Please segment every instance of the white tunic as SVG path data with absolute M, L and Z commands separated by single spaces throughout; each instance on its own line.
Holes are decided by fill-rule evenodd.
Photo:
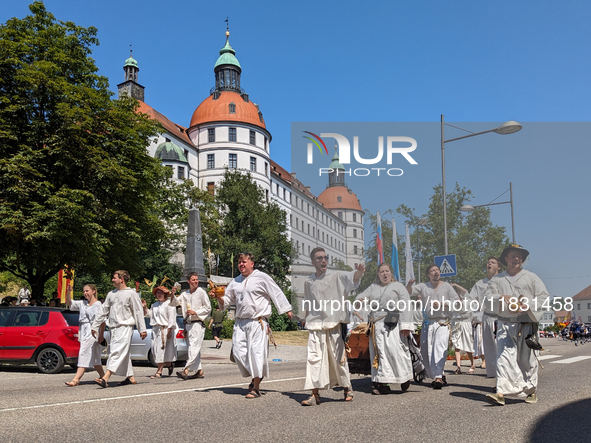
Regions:
M 304 297 L 301 308 L 304 315 L 307 330 L 325 330 L 332 329 L 340 323 L 350 323 L 350 311 L 347 304 L 349 293 L 359 286 L 359 281 L 355 284 L 354 279 L 355 271 L 328 271 L 318 277 L 314 274 L 310 275 L 304 285 Z
M 228 285 L 222 298 L 224 306 L 236 305 L 236 318 L 247 319 L 255 319 L 268 317 L 272 314 L 271 301 L 275 305 L 279 314 L 285 313 L 291 310 L 291 305 L 279 287 L 270 276 L 258 270 L 254 270 L 249 276 L 245 277 L 241 275 L 237 277 Z
M 154 303 L 148 311 L 145 317 L 150 318 L 150 324 L 152 327 L 153 336 L 152 345 L 152 353 L 156 363 L 160 363 L 176 361 L 177 354 L 176 337 L 175 333 L 177 328 L 176 319 L 176 309 L 170 305 L 170 299 L 163 302 L 158 301 Z M 170 340 L 168 337 L 168 332 L 170 328 L 172 331 Z
M 236 319 L 233 330 L 232 347 L 233 356 L 243 377 L 258 378 L 268 376 L 268 324 L 266 320 L 272 313 L 271 302 L 275 305 L 279 314 L 291 311 L 291 305 L 281 290 L 271 277 L 260 271 L 254 270 L 249 276 L 245 277 L 241 275 L 236 278 L 228 285 L 222 298 L 223 306 L 236 304 Z
M 378 301 L 379 310 L 372 310 L 370 316 L 374 322 L 375 347 L 372 337 L 370 341 L 370 363 L 374 360 L 377 346 L 378 368 L 371 366 L 371 377 L 373 382 L 382 383 L 403 383 L 413 378 L 412 362 L 409 349 L 400 335 L 400 330 L 414 330 L 413 318 L 409 303 L 410 297 L 405 287 L 400 282 L 393 282 L 384 287 L 374 283 L 363 292 L 357 296 L 356 300 Z M 399 321 L 395 328 L 388 328 L 384 322 L 388 310 L 394 310 L 393 307 L 399 307 Z
M 475 283 L 471 291 L 471 296 L 479 302 L 480 311 L 474 313 L 473 322 L 475 323 L 474 338 L 474 350 L 475 356 L 485 355 L 487 377 L 492 378 L 496 377 L 496 370 L 497 352 L 496 337 L 494 331 L 494 323 L 495 319 L 485 312 L 486 302 L 485 295 L 490 279 L 485 278 Z
M 201 358 L 201 349 L 205 332 L 205 328 L 203 321 L 211 314 L 211 304 L 208 295 L 202 288 L 199 287 L 192 293 L 188 290 L 182 293 L 177 297 L 173 297 L 170 302 L 170 306 L 175 307 L 180 305 L 182 310 L 182 314 L 185 320 L 186 339 L 188 350 L 188 356 L 185 367 L 186 370 L 193 370 L 197 371 L 202 369 Z M 188 309 L 195 311 L 196 315 L 187 316 Z
M 537 323 L 521 323 L 517 321 L 528 317 L 519 312 L 513 313 L 508 309 L 495 309 L 496 315 L 499 319 L 497 337 L 497 392 L 506 395 L 513 395 L 524 393 L 528 395 L 534 393 L 537 387 L 538 377 L 538 363 L 533 351 L 526 345 L 525 339 L 528 334 L 537 334 Z M 507 272 L 501 273 L 491 279 L 485 294 L 486 300 L 490 297 L 493 301 L 493 307 L 497 308 L 501 295 L 522 296 L 527 302 L 529 306 L 528 315 L 539 321 L 545 311 L 542 307 L 549 297 L 546 287 L 537 275 L 526 270 L 521 270 L 512 282 Z
M 459 304 L 453 309 L 452 316 L 452 345 L 458 350 L 472 353 L 474 344 L 473 337 L 472 316 L 472 312 L 470 309 L 470 303 L 472 299 L 471 294 L 466 292 L 458 298 L 463 302 L 461 308 Z
M 91 368 L 91 367 L 101 365 L 101 346 L 91 334 L 91 324 L 102 308 L 101 302 L 97 301 L 91 305 L 85 300 L 71 300 L 70 310 L 75 311 L 79 311 L 79 341 L 81 344 L 77 363 L 78 367 Z
M 117 375 L 129 377 L 134 374 L 132 369 L 130 350 L 133 333 L 133 326 L 136 325 L 139 332 L 146 333 L 146 327 L 143 314 L 143 308 L 138 294 L 132 288 L 125 288 L 120 290 L 116 289 L 110 292 L 107 296 L 100 312 L 92 323 L 91 329 L 97 333 L 101 324 L 108 318 L 108 323 L 110 331 L 110 351 L 106 369 Z
M 426 319 L 430 322 L 447 321 L 451 321 L 453 310 L 447 302 L 452 302 L 459 299 L 458 295 L 449 283 L 445 282 L 435 290 L 431 282 L 417 284 L 413 286 L 412 296 L 417 297 L 421 300 Z

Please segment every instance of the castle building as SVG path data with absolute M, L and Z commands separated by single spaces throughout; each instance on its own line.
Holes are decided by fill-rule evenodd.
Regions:
M 352 268 L 362 261 L 363 241 L 363 213 L 358 197 L 345 185 L 344 176 L 336 170 L 344 170 L 335 151 L 330 167 L 337 171 L 330 174 L 328 186 L 319 196 L 315 196 L 310 189 L 298 180 L 295 173 L 290 173 L 271 159 L 270 146 L 272 137 L 266 126 L 260 106 L 252 101 L 241 85 L 242 68 L 229 41 L 230 32 L 226 30 L 226 41 L 214 66 L 215 82 L 208 95 L 195 110 L 187 127 L 172 121 L 145 103 L 145 89 L 138 81 L 139 65 L 132 55 L 124 63 L 125 81 L 118 85 L 119 96 L 125 94 L 137 99 L 140 104 L 139 111 L 162 123 L 164 131 L 153 139 L 148 149 L 150 155 L 160 159 L 163 165 L 170 168 L 174 180 L 192 180 L 199 188 L 213 192 L 222 179 L 226 168 L 249 171 L 252 177 L 265 193 L 267 200 L 275 202 L 286 212 L 288 232 L 297 253 L 292 262 L 303 267 L 303 273 L 310 273 L 309 255 L 312 249 L 318 246 L 324 247 L 332 265 L 342 263 Z

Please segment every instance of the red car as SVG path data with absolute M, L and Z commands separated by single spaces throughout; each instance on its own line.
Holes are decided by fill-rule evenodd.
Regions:
M 78 323 L 79 313 L 55 308 L 10 306 L 12 307 L 0 307 L 0 363 L 25 363 L 34 362 L 42 373 L 52 374 L 61 371 L 65 364 L 76 365 L 80 345 L 78 341 Z

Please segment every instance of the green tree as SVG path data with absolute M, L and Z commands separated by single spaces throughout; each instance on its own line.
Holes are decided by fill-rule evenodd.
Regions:
M 505 246 L 509 245 L 509 239 L 505 234 L 505 228 L 493 225 L 490 219 L 490 208 L 480 207 L 469 213 L 460 212 L 460 208 L 471 200 L 471 191 L 456 184 L 455 189 L 447 194 L 448 250 L 450 254 L 456 254 L 457 259 L 458 275 L 449 279 L 469 290 L 475 282 L 485 277 L 485 270 L 487 258 L 492 255 L 499 256 Z M 444 255 L 442 187 L 439 185 L 434 187 L 434 193 L 431 198 L 428 213 L 418 216 L 414 209 L 401 204 L 395 211 L 406 219 L 403 221 L 411 226 L 411 241 L 415 275 L 418 281 L 418 265 L 419 260 L 418 247 L 420 247 L 421 281 L 426 281 L 425 271 L 427 266 L 433 262 L 435 256 Z M 369 216 L 372 224 L 374 241 L 370 242 L 370 247 L 364 252 L 368 269 L 360 286 L 367 287 L 375 276 L 377 265 L 377 251 L 375 245 L 375 216 L 365 213 Z M 401 280 L 406 281 L 405 271 L 406 263 L 404 252 L 406 244 L 405 235 L 398 235 L 398 249 Z M 383 238 L 390 239 L 392 235 L 391 222 L 382 217 L 382 226 Z M 387 240 L 384 243 L 384 258 L 389 263 L 391 254 L 391 242 Z M 417 237 L 417 222 L 423 219 L 428 219 L 427 223 L 420 227 L 420 246 Z M 401 228 L 397 228 L 399 234 L 404 232 Z
M 96 274 L 102 269 L 126 269 L 138 273 L 142 268 L 140 253 L 147 245 L 157 243 L 167 235 L 156 204 L 167 185 L 167 174 L 158 161 L 147 154 L 148 140 L 160 130 L 156 122 L 137 112 L 138 102 L 127 97 L 112 101 L 107 79 L 97 74 L 98 69 L 90 56 L 92 46 L 98 45 L 97 29 L 80 27 L 71 22 L 58 21 L 40 1 L 29 6 L 32 14 L 23 19 L 13 18 L 0 26 L 0 245 L 0 268 L 28 281 L 34 298 L 42 297 L 45 282 L 67 264 Z

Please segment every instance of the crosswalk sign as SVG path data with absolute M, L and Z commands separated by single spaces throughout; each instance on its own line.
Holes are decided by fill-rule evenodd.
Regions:
M 449 277 L 457 275 L 457 269 L 456 254 L 448 254 L 450 255 L 438 256 L 434 257 L 434 262 L 439 268 L 441 273 L 440 276 L 443 277 Z

